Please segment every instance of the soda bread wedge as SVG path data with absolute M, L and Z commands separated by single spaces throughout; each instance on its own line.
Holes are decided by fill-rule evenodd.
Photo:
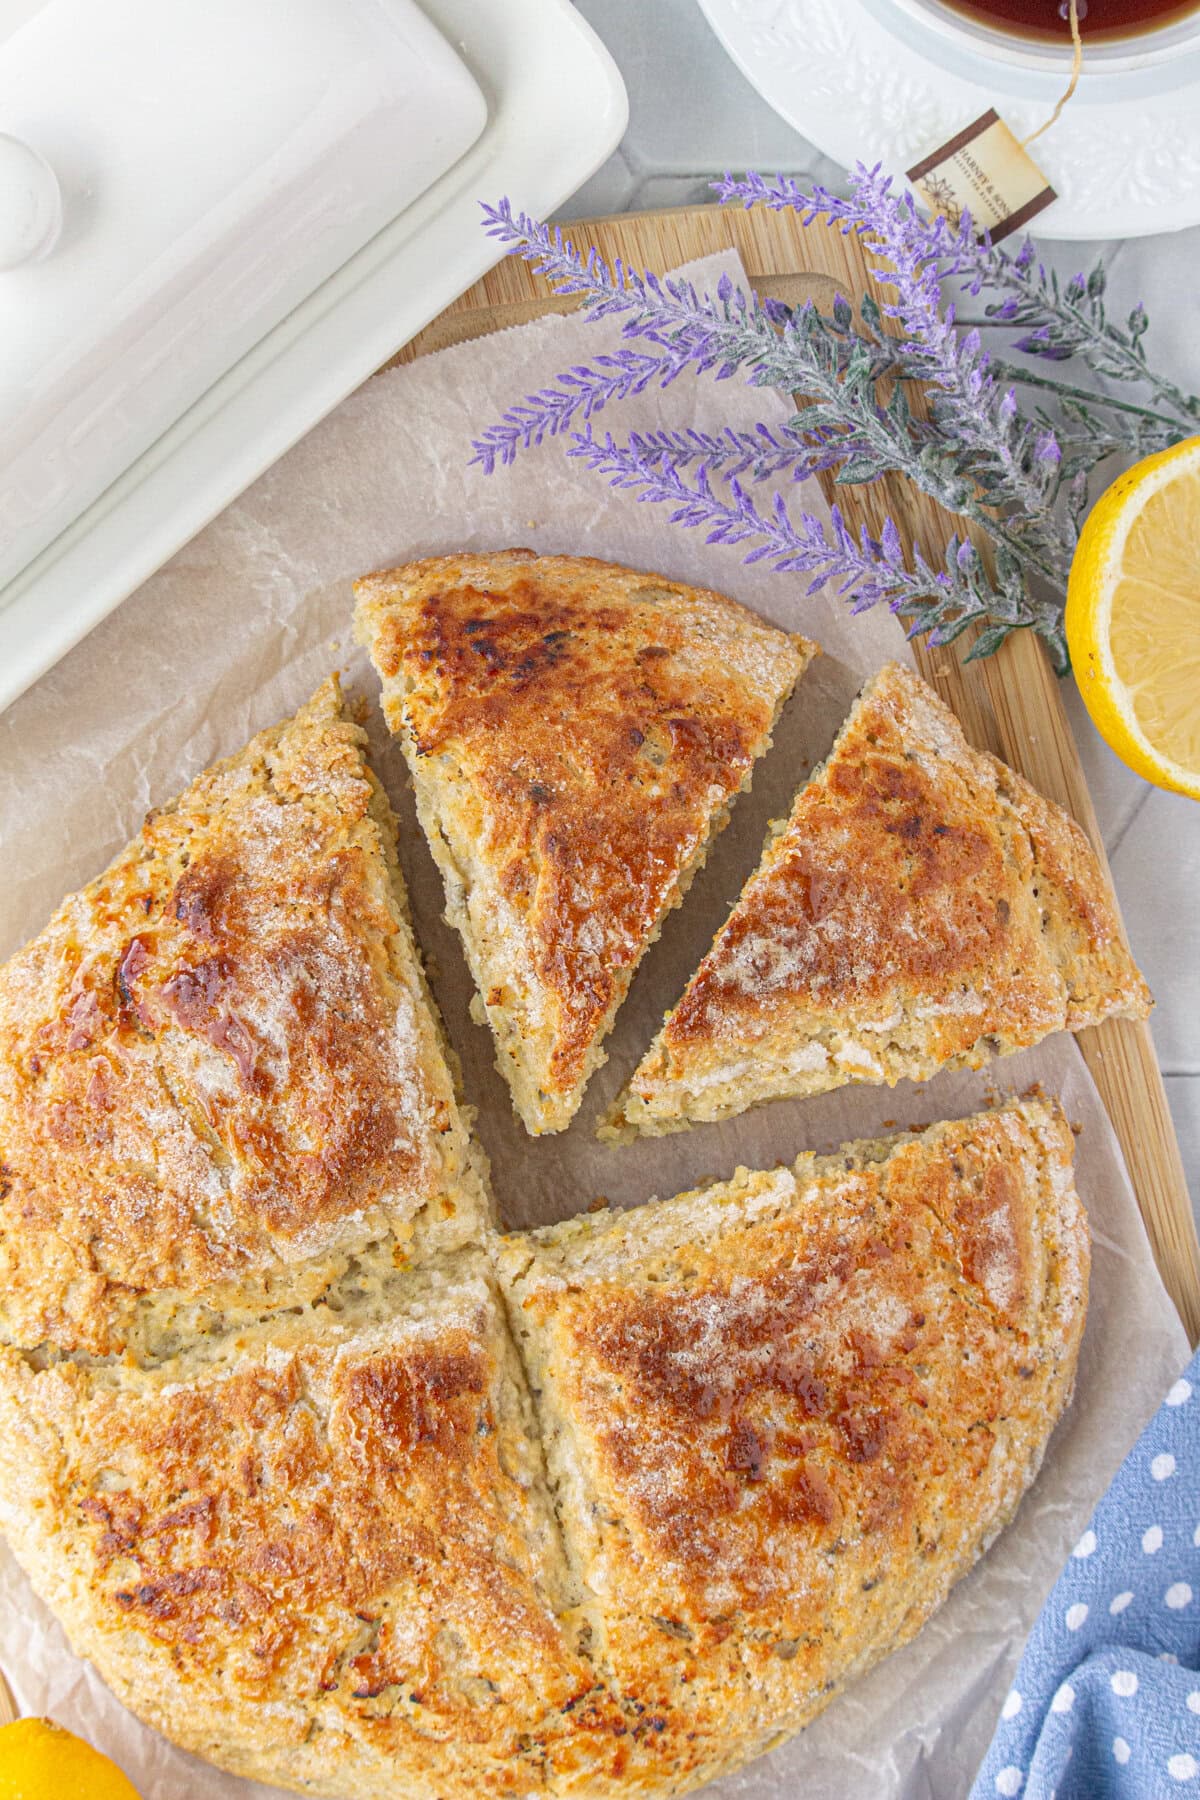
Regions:
M 1059 1108 L 1028 1100 L 910 1136 L 859 1144 L 767 1172 L 739 1170 L 732 1180 L 626 1213 L 600 1213 L 504 1242 L 499 1266 L 538 1409 L 550 1478 L 571 1557 L 601 1616 L 596 1651 L 611 1683 L 697 1747 L 742 1743 L 747 1753 L 811 1720 L 849 1679 L 913 1636 L 1016 1510 L 1070 1394 L 1086 1309 L 1089 1233 L 1071 1178 L 1072 1134 Z
M 0 969 L 0 1340 L 102 1354 L 140 1343 L 159 1355 L 179 1330 L 187 1334 L 318 1294 L 351 1258 L 383 1239 L 408 1247 L 419 1234 L 444 1247 L 479 1237 L 487 1207 L 408 921 L 388 804 L 363 759 L 365 733 L 345 717 L 334 680 L 291 720 L 256 737 L 245 750 L 202 774 L 179 799 L 149 815 L 139 836 L 94 883 L 65 901 L 42 933 Z
M 519 1368 L 482 1252 L 464 1250 L 413 1273 L 367 1282 L 345 1277 L 321 1303 L 189 1349 L 152 1368 L 64 1361 L 36 1372 L 13 1350 L 0 1351 L 0 1521 L 39 1591 L 124 1703 L 175 1742 L 234 1772 L 320 1794 L 424 1799 L 540 1791 L 547 1759 L 596 1679 L 580 1648 L 588 1633 L 555 1526 Z
M 1106 876 L 1079 825 L 1004 764 L 969 745 L 955 716 L 914 672 L 893 662 L 865 686 L 825 763 L 798 793 L 790 817 L 772 828 L 759 867 L 601 1128 L 601 1136 L 655 1134 L 730 1116 L 764 1100 L 818 1093 L 854 1081 L 893 1084 L 1024 1048 L 1061 1029 L 1078 1030 L 1114 1014 L 1143 1017 L 1151 1000 L 1126 946 Z
M 516 1109 L 531 1134 L 562 1130 L 574 1114 L 637 964 L 682 896 L 769 740 L 778 712 L 815 651 L 720 595 L 590 559 L 517 551 L 435 558 L 367 577 L 358 583 L 357 630 L 383 680 L 383 709 L 412 769 L 420 820 L 445 880 L 448 920 L 459 932 Z

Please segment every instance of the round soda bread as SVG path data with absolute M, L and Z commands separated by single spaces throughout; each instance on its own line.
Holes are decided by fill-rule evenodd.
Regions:
M 414 1800 L 679 1794 L 763 1751 L 813 1717 L 848 1679 L 912 1636 L 1017 1508 L 1070 1391 L 1087 1301 L 1088 1232 L 1071 1180 L 1072 1136 L 1059 1108 L 1035 1099 L 649 1204 L 508 1237 L 490 1222 L 484 1176 L 409 929 L 385 805 L 332 682 L 299 715 L 202 777 L 0 974 L 0 1523 L 37 1589 L 124 1702 L 174 1741 L 233 1771 L 313 1794 Z

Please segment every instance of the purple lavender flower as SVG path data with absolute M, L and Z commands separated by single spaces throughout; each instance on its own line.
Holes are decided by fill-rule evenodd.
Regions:
M 1143 349 L 1146 315 L 1139 305 L 1120 328 L 1105 316 L 1102 265 L 1060 287 L 1027 241 L 1014 256 L 975 236 L 969 217 L 952 229 L 943 218 L 925 219 L 879 170 L 858 167 L 848 197 L 753 173 L 717 184 L 721 199 L 796 211 L 807 226 L 818 220 L 861 237 L 878 261 L 885 298 L 863 297 L 858 319 L 842 297 L 827 316 L 754 296 L 723 276 L 712 295 L 688 282 L 607 264 L 594 249 L 582 256 L 564 235 L 501 202 L 483 210 L 490 235 L 542 271 L 559 293 L 578 296 L 589 319 L 619 318 L 622 338 L 642 341 L 579 365 L 515 404 L 474 442 L 474 460 L 489 474 L 524 450 L 571 431 L 570 454 L 640 498 L 670 505 L 672 519 L 723 543 L 754 543 L 746 557 L 811 577 L 810 591 L 831 579 L 856 609 L 886 603 L 940 644 L 975 622 L 988 621 L 971 654 L 988 654 L 1013 628 L 1034 628 L 1063 668 L 1062 587 L 1088 496 L 1088 473 L 1105 456 L 1175 442 L 1200 414 L 1200 402 L 1147 371 Z M 954 535 L 943 566 L 933 568 L 916 549 L 906 559 L 896 525 L 854 538 L 837 508 L 830 534 L 807 511 L 793 522 L 781 492 L 760 506 L 744 482 L 795 481 L 829 472 L 840 485 L 871 481 L 900 472 L 951 512 L 965 513 L 992 537 L 995 566 L 987 569 L 970 539 Z M 626 443 L 594 435 L 589 422 L 599 410 L 685 375 L 733 378 L 807 397 L 785 427 L 632 433 Z M 1131 399 L 1090 392 L 999 358 L 984 347 L 981 325 L 1018 329 L 1015 349 L 1046 363 L 1081 357 L 1093 372 L 1149 384 L 1167 412 Z M 983 320 L 962 325 L 942 292 L 948 277 L 973 296 L 991 292 Z M 1019 385 L 1040 387 L 1054 397 L 1057 413 L 1021 411 Z M 930 416 L 913 415 L 905 389 L 920 382 Z
M 1037 452 L 1036 444 L 1051 435 L 1044 426 L 1040 431 L 1020 416 L 1014 393 L 997 382 L 977 330 L 956 331 L 954 306 L 943 304 L 940 264 L 957 258 L 973 235 L 968 215 L 954 232 L 942 216 L 924 220 L 910 194 L 896 195 L 881 169 L 858 167 L 849 198 L 837 197 L 820 187 L 805 195 L 789 177 L 768 185 L 755 175 L 739 183 L 728 175 L 716 187 L 720 197 L 799 211 L 808 225 L 819 217 L 866 238 L 872 257 L 884 265 L 878 278 L 895 296 L 880 303 L 880 311 L 901 328 L 905 374 L 928 385 L 938 427 L 959 446 L 961 467 L 975 479 L 989 504 L 1046 518 L 1039 536 L 1042 554 L 1059 563 L 1068 548 L 1061 531 L 1050 527 L 1057 461 Z
M 508 408 L 499 422 L 487 428 L 473 443 L 472 463 L 481 465 L 487 475 L 498 465 L 510 465 L 519 451 L 543 442 L 546 436 L 558 436 L 581 415 L 586 420 L 609 403 L 638 395 L 651 385 L 668 386 L 692 361 L 688 350 L 671 347 L 653 355 L 628 349 L 597 357 L 592 365 L 578 365 L 558 376 L 556 384 L 541 390 Z
M 947 644 L 980 615 L 980 592 L 990 589 L 975 545 L 954 535 L 947 546 L 943 569 L 932 569 L 917 550 L 907 566 L 898 526 L 888 518 L 878 540 L 863 526 L 855 538 L 838 506 L 831 507 L 831 536 L 820 519 L 806 510 L 794 522 L 781 493 L 775 493 L 766 509 L 759 507 L 738 478 L 730 478 L 724 496 L 715 490 L 708 468 L 701 462 L 689 482 L 671 448 L 636 434 L 623 446 L 609 432 L 599 439 L 590 431 L 573 433 L 568 456 L 579 458 L 616 488 L 637 491 L 638 500 L 669 505 L 671 522 L 704 530 L 708 543 L 733 545 L 755 541 L 744 562 L 769 561 L 779 572 L 809 575 L 809 596 L 832 581 L 839 595 L 849 598 L 855 616 L 881 604 L 909 619 L 909 636 L 924 633 L 932 645 Z M 1045 624 L 1035 607 L 1012 607 L 1003 631 Z

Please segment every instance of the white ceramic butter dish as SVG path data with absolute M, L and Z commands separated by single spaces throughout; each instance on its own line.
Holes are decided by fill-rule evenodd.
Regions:
M 532 211 L 552 211 L 604 158 L 624 128 L 624 92 L 609 57 L 565 0 L 129 0 L 0 0 L 0 135 L 0 277 L 0 707 L 13 697 L 336 402 L 496 259 L 479 225 L 478 201 L 508 190 Z

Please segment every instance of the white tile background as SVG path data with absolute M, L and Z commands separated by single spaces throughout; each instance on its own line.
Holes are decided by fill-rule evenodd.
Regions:
M 724 169 L 802 174 L 836 189 L 843 173 L 772 111 L 727 58 L 693 0 L 575 0 L 613 53 L 630 92 L 630 125 L 620 148 L 567 207 L 573 217 L 710 200 L 710 183 Z M 1071 682 L 1066 698 L 1136 956 L 1155 993 L 1154 1034 L 1194 1204 L 1200 1212 L 1200 804 L 1147 787 L 1119 764 L 1095 733 Z M 1117 316 L 1143 297 L 1151 314 L 1148 355 L 1189 389 L 1200 389 L 1200 227 L 1173 235 L 1107 243 L 1044 246 L 1048 260 L 1066 275 L 1103 253 L 1110 273 L 1110 298 Z

